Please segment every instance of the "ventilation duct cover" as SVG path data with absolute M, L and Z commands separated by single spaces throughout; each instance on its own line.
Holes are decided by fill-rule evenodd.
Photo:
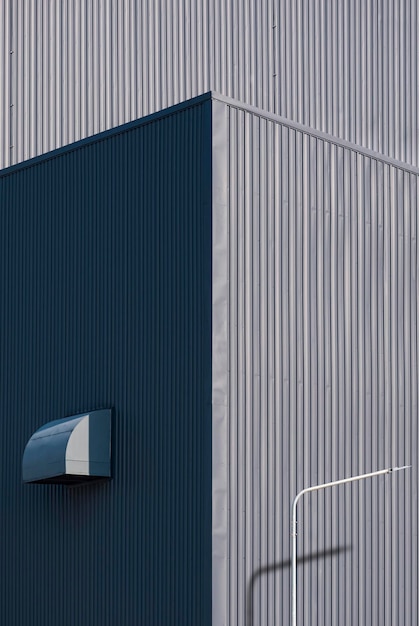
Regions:
M 79 484 L 102 478 L 110 478 L 111 474 L 110 467 L 111 409 L 103 409 L 77 415 L 49 422 L 36 431 L 27 443 L 23 456 L 22 469 L 23 483 L 32 483 Z

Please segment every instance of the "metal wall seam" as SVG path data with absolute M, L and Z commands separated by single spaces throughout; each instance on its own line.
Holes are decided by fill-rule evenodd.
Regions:
M 228 477 L 228 580 L 226 625 L 289 622 L 290 503 L 299 488 L 387 466 L 413 462 L 418 455 L 417 354 L 417 245 L 418 175 L 366 154 L 227 103 L 228 115 L 228 262 L 229 428 Z M 417 469 L 410 474 L 312 496 L 300 504 L 300 540 L 299 589 L 299 608 L 303 621 L 319 624 L 417 623 L 417 609 L 417 554 L 412 552 L 417 541 Z
M 211 563 L 212 587 L 212 624 L 221 624 L 225 622 L 229 604 L 228 591 L 228 581 L 230 577 L 229 540 L 231 540 L 228 533 L 230 512 L 229 498 L 235 498 L 235 491 L 229 495 L 229 445 L 230 437 L 228 419 L 230 388 L 229 371 L 228 320 L 229 292 L 228 269 L 228 188 L 229 182 L 228 159 L 226 139 L 228 135 L 227 110 L 224 104 L 215 100 L 212 104 L 212 147 L 211 151 L 212 169 L 212 269 L 212 301 L 211 308 L 212 330 L 212 396 L 211 400 L 212 414 L 212 485 L 211 489 L 212 509 L 212 559 Z

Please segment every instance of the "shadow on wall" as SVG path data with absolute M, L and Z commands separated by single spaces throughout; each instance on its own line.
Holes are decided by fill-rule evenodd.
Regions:
M 253 626 L 253 599 L 255 587 L 261 576 L 277 572 L 282 570 L 291 568 L 291 559 L 263 566 L 253 572 L 247 587 L 246 600 L 246 626 Z M 351 550 L 351 546 L 343 546 L 301 556 L 297 558 L 297 565 L 305 564 L 310 562 L 338 556 L 338 555 Z

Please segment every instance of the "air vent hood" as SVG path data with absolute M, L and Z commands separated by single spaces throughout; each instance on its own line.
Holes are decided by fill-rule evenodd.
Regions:
M 110 478 L 111 474 L 110 460 L 111 446 L 111 409 L 103 409 L 76 415 L 48 422 L 36 431 L 29 440 L 24 451 L 22 466 L 23 483 L 31 483 L 80 484 L 103 478 Z

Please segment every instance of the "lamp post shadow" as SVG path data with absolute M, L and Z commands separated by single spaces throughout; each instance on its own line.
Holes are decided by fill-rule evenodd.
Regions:
M 262 576 L 278 572 L 291 567 L 291 559 L 287 559 L 287 560 L 265 565 L 254 571 L 247 586 L 246 597 L 246 626 L 253 626 L 253 608 L 254 600 L 253 598 L 256 584 Z M 304 555 L 297 558 L 297 565 L 304 564 L 323 559 L 336 557 L 343 553 L 352 549 L 352 546 L 342 546 Z

